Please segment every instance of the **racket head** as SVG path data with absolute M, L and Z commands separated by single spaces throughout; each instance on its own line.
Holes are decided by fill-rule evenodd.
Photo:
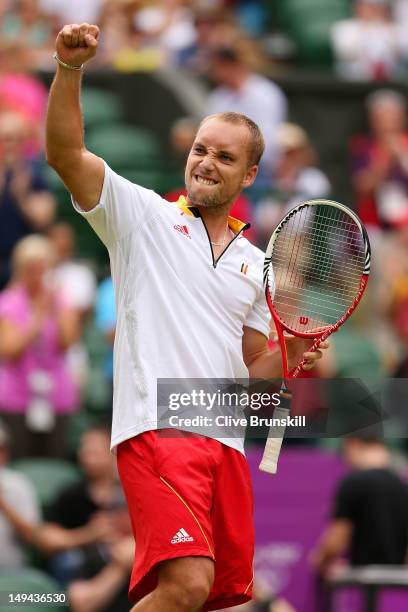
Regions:
M 326 337 L 340 326 L 352 313 L 363 295 L 370 271 L 371 251 L 367 232 L 359 217 L 345 205 L 331 200 L 313 199 L 302 203 L 290 210 L 277 226 L 270 239 L 266 252 L 264 266 L 264 285 L 267 302 L 279 334 L 280 328 L 295 336 L 314 339 Z

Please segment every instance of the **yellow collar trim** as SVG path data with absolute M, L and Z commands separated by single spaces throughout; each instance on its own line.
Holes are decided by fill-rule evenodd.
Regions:
M 199 211 L 195 207 L 189 206 L 187 200 L 185 196 L 181 195 L 176 203 L 177 206 L 187 215 L 196 217 L 200 216 Z M 249 229 L 250 225 L 241 221 L 229 215 L 228 220 L 228 224 L 233 232 L 238 233 L 245 229 Z
M 177 206 L 186 214 L 190 216 L 196 216 L 193 211 L 195 210 L 194 207 L 190 207 L 185 196 L 181 195 L 176 203 Z

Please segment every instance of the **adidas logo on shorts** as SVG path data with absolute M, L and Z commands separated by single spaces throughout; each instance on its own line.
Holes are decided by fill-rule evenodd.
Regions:
M 171 541 L 172 544 L 195 541 L 194 540 L 194 538 L 189 535 L 182 527 L 173 537 Z

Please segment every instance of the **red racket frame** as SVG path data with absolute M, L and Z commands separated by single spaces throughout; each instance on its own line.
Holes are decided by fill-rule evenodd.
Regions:
M 346 206 L 337 202 L 323 199 L 317 199 L 313 200 L 309 200 L 298 205 L 288 212 L 275 229 L 270 242 L 281 232 L 282 228 L 289 219 L 299 211 L 307 207 L 322 205 L 330 206 L 341 210 L 352 218 L 360 230 L 364 241 L 366 264 L 360 282 L 359 290 L 356 295 L 351 305 L 335 324 L 330 325 L 318 332 L 302 332 L 292 329 L 281 320 L 274 308 L 269 287 L 269 264 L 272 256 L 270 251 L 266 258 L 264 266 L 264 278 L 265 294 L 269 309 L 275 324 L 282 355 L 283 378 L 295 378 L 299 376 L 306 361 L 304 359 L 295 367 L 289 372 L 286 346 L 284 336 L 284 331 L 296 337 L 315 340 L 308 351 L 313 352 L 318 349 L 319 345 L 323 342 L 343 324 L 351 315 L 359 303 L 364 293 L 368 280 L 370 270 L 371 254 L 370 245 L 366 229 L 357 215 Z M 271 246 L 268 245 L 267 254 Z
M 331 334 L 338 330 L 341 325 L 349 318 L 359 303 L 364 293 L 368 280 L 368 274 L 363 274 L 360 283 L 359 290 L 353 302 L 349 308 L 337 322 L 318 333 L 314 333 L 310 332 L 306 333 L 293 330 L 283 322 L 275 311 L 269 288 L 268 280 L 266 281 L 265 292 L 266 298 L 270 312 L 274 321 L 281 350 L 282 358 L 283 378 L 295 378 L 299 376 L 303 370 L 303 366 L 306 362 L 305 358 L 293 369 L 289 371 L 288 366 L 287 351 L 284 336 L 284 331 L 296 337 L 316 340 L 311 346 L 308 352 L 313 352 L 317 350 L 320 344 L 326 340 Z

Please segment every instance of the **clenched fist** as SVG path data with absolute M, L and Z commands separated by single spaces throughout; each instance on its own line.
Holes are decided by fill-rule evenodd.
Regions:
M 56 42 L 56 51 L 60 59 L 66 63 L 75 66 L 80 66 L 92 58 L 96 53 L 99 35 L 99 28 L 95 25 L 91 25 L 84 23 L 80 25 L 76 24 L 66 25 L 59 33 Z

